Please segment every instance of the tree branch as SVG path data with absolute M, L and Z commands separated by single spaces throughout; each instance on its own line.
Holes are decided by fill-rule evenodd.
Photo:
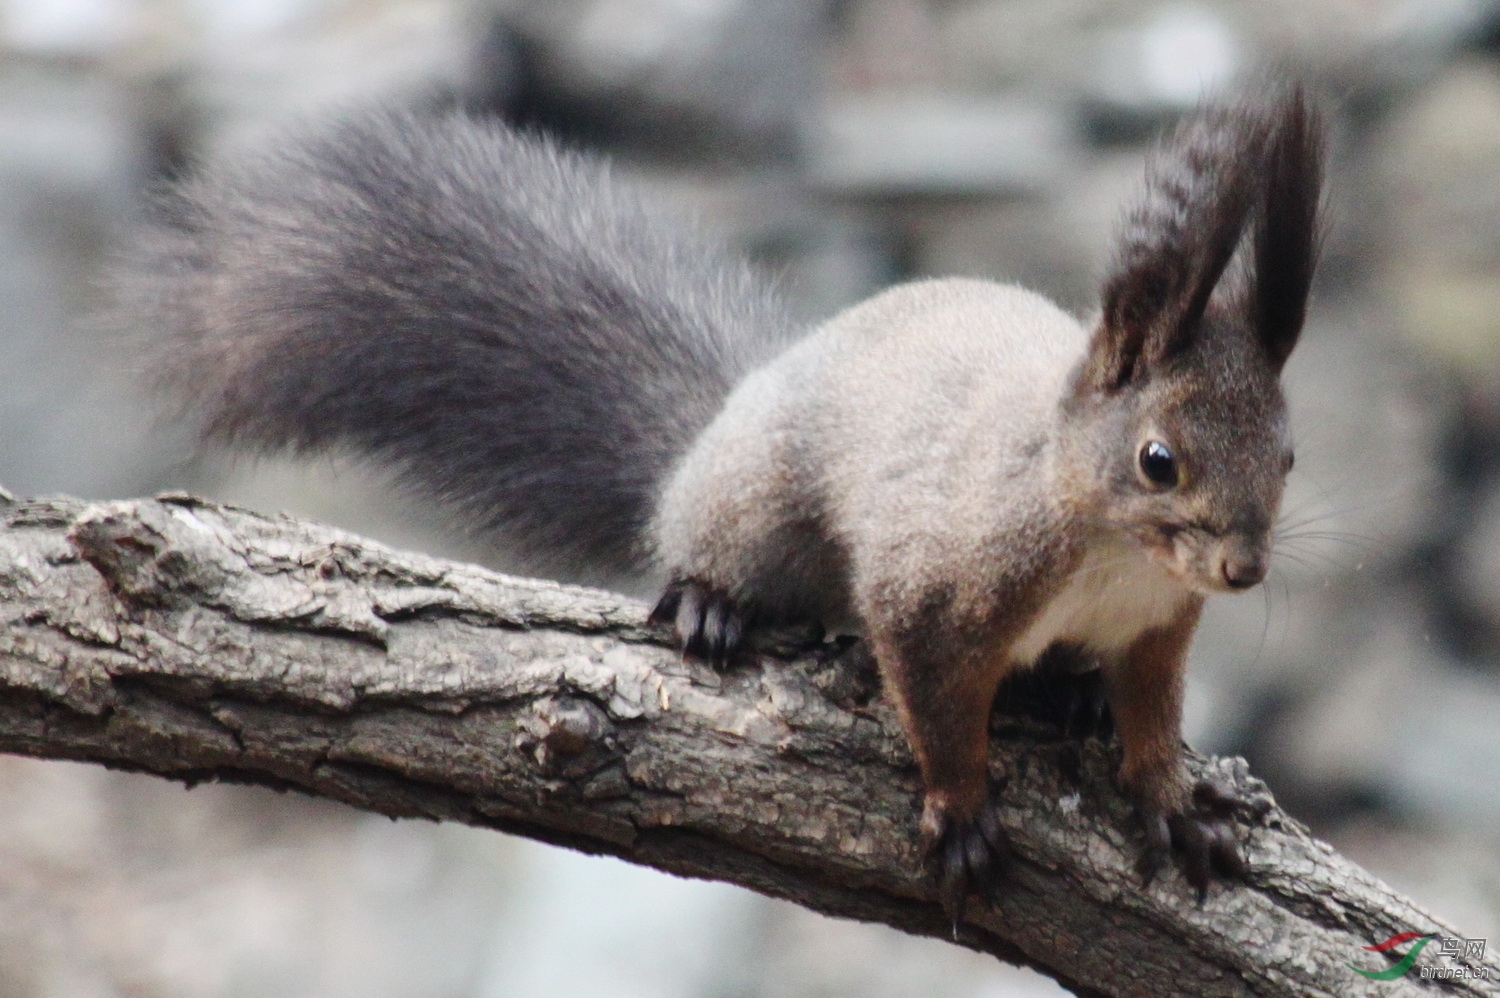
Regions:
M 682 662 L 645 623 L 642 605 L 607 593 L 519 579 L 387 548 L 326 527 L 175 496 L 91 505 L 64 498 L 11 502 L 0 492 L 0 751 L 91 761 L 191 782 L 220 778 L 296 789 L 392 816 L 464 821 L 692 876 L 726 880 L 824 912 L 949 937 L 917 844 L 919 780 L 898 726 L 857 655 L 761 661 L 720 675 Z M 1345 965 L 1382 966 L 1359 947 L 1403 931 L 1457 933 L 1332 851 L 1273 805 L 1248 833 L 1249 884 L 1215 888 L 1203 908 L 1175 871 L 1142 890 L 1133 864 L 1139 845 L 1127 807 L 1112 785 L 1113 748 L 1067 741 L 1040 723 L 1005 718 L 993 753 L 1013 775 L 1003 794 L 1003 819 L 1022 861 L 994 906 L 973 904 L 958 942 L 1041 970 L 1082 994 L 1258 996 L 1414 994 L 1420 981 L 1368 982 Z M 1252 795 L 1266 793 L 1240 760 L 1192 760 Z M 1489 995 L 1500 969 L 1488 962 L 1490 981 L 1452 982 L 1449 995 Z M 1447 964 L 1430 946 L 1423 963 Z

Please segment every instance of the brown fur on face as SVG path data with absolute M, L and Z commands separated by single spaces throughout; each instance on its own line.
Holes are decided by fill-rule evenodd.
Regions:
M 1110 529 L 1131 537 L 1190 588 L 1203 594 L 1244 588 L 1263 578 L 1291 455 L 1286 405 L 1277 374 L 1261 349 L 1247 343 L 1246 330 L 1236 327 L 1237 317 L 1215 308 L 1189 343 L 1168 361 L 1141 365 L 1131 381 L 1108 393 L 1077 382 L 1064 407 L 1067 430 L 1062 434 L 1069 483 L 1085 514 L 1107 523 Z M 1166 447 L 1174 459 L 1178 481 L 1168 488 L 1151 481 L 1142 472 L 1141 451 L 1152 442 Z

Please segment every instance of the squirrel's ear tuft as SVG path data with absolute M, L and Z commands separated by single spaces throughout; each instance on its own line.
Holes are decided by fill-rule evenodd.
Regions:
M 1296 153 L 1285 143 L 1296 140 L 1289 122 L 1291 102 L 1247 102 L 1204 110 L 1185 121 L 1151 158 L 1143 197 L 1124 218 L 1114 267 L 1103 285 L 1102 318 L 1093 338 L 1082 376 L 1083 387 L 1114 392 L 1189 347 L 1199 333 L 1204 315 L 1254 212 L 1264 207 L 1262 174 L 1269 148 L 1286 149 L 1286 156 L 1295 161 Z M 1277 242 L 1292 238 L 1293 211 L 1287 209 L 1262 229 Z M 1279 270 L 1274 277 L 1280 289 L 1262 300 L 1282 322 L 1289 275 Z M 1282 186 L 1292 185 L 1297 162 L 1290 162 Z M 1296 89 L 1295 107 L 1307 107 Z
M 1279 102 L 1264 161 L 1266 165 L 1254 234 L 1254 284 L 1251 296 L 1252 322 L 1273 368 L 1279 372 L 1296 344 L 1305 318 L 1307 302 L 1318 254 L 1325 145 L 1324 121 L 1300 86 L 1291 86 Z

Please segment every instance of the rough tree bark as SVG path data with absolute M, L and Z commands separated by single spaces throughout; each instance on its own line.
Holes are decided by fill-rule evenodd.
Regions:
M 91 761 L 190 782 L 220 778 L 296 789 L 392 816 L 468 822 L 692 876 L 727 880 L 834 915 L 883 922 L 911 932 L 950 937 L 917 848 L 918 777 L 895 722 L 856 655 L 751 663 L 721 676 L 683 663 L 644 622 L 645 607 L 613 594 L 519 579 L 387 548 L 330 528 L 175 496 L 91 505 L 68 499 L 10 501 L 0 493 L 0 751 Z M 1084 995 L 1339 996 L 1428 993 L 1421 980 L 1368 981 L 1346 965 L 1382 966 L 1363 946 L 1403 931 L 1458 933 L 1312 838 L 1304 827 L 1272 805 L 1247 833 L 1248 884 L 1215 888 L 1202 908 L 1175 870 L 1143 889 L 1133 867 L 1138 843 L 1129 812 L 1111 782 L 1112 747 L 1068 741 L 1042 723 L 1000 718 L 993 753 L 1014 774 L 1003 791 L 1004 820 L 1021 858 L 1010 885 L 992 905 L 972 904 L 958 942 L 1039 969 Z M 1266 798 L 1241 760 L 1193 759 L 1194 766 Z M 1489 979 L 1441 985 L 1450 995 L 1494 995 L 1500 971 L 1490 950 Z M 1432 946 L 1422 954 L 1427 966 L 1451 965 Z

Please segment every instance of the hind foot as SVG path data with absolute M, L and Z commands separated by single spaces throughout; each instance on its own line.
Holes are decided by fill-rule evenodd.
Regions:
M 685 657 L 706 662 L 716 669 L 723 669 L 744 646 L 754 614 L 752 609 L 734 600 L 721 590 L 711 588 L 693 579 L 680 579 L 669 583 L 649 617 L 650 623 L 674 625 Z

